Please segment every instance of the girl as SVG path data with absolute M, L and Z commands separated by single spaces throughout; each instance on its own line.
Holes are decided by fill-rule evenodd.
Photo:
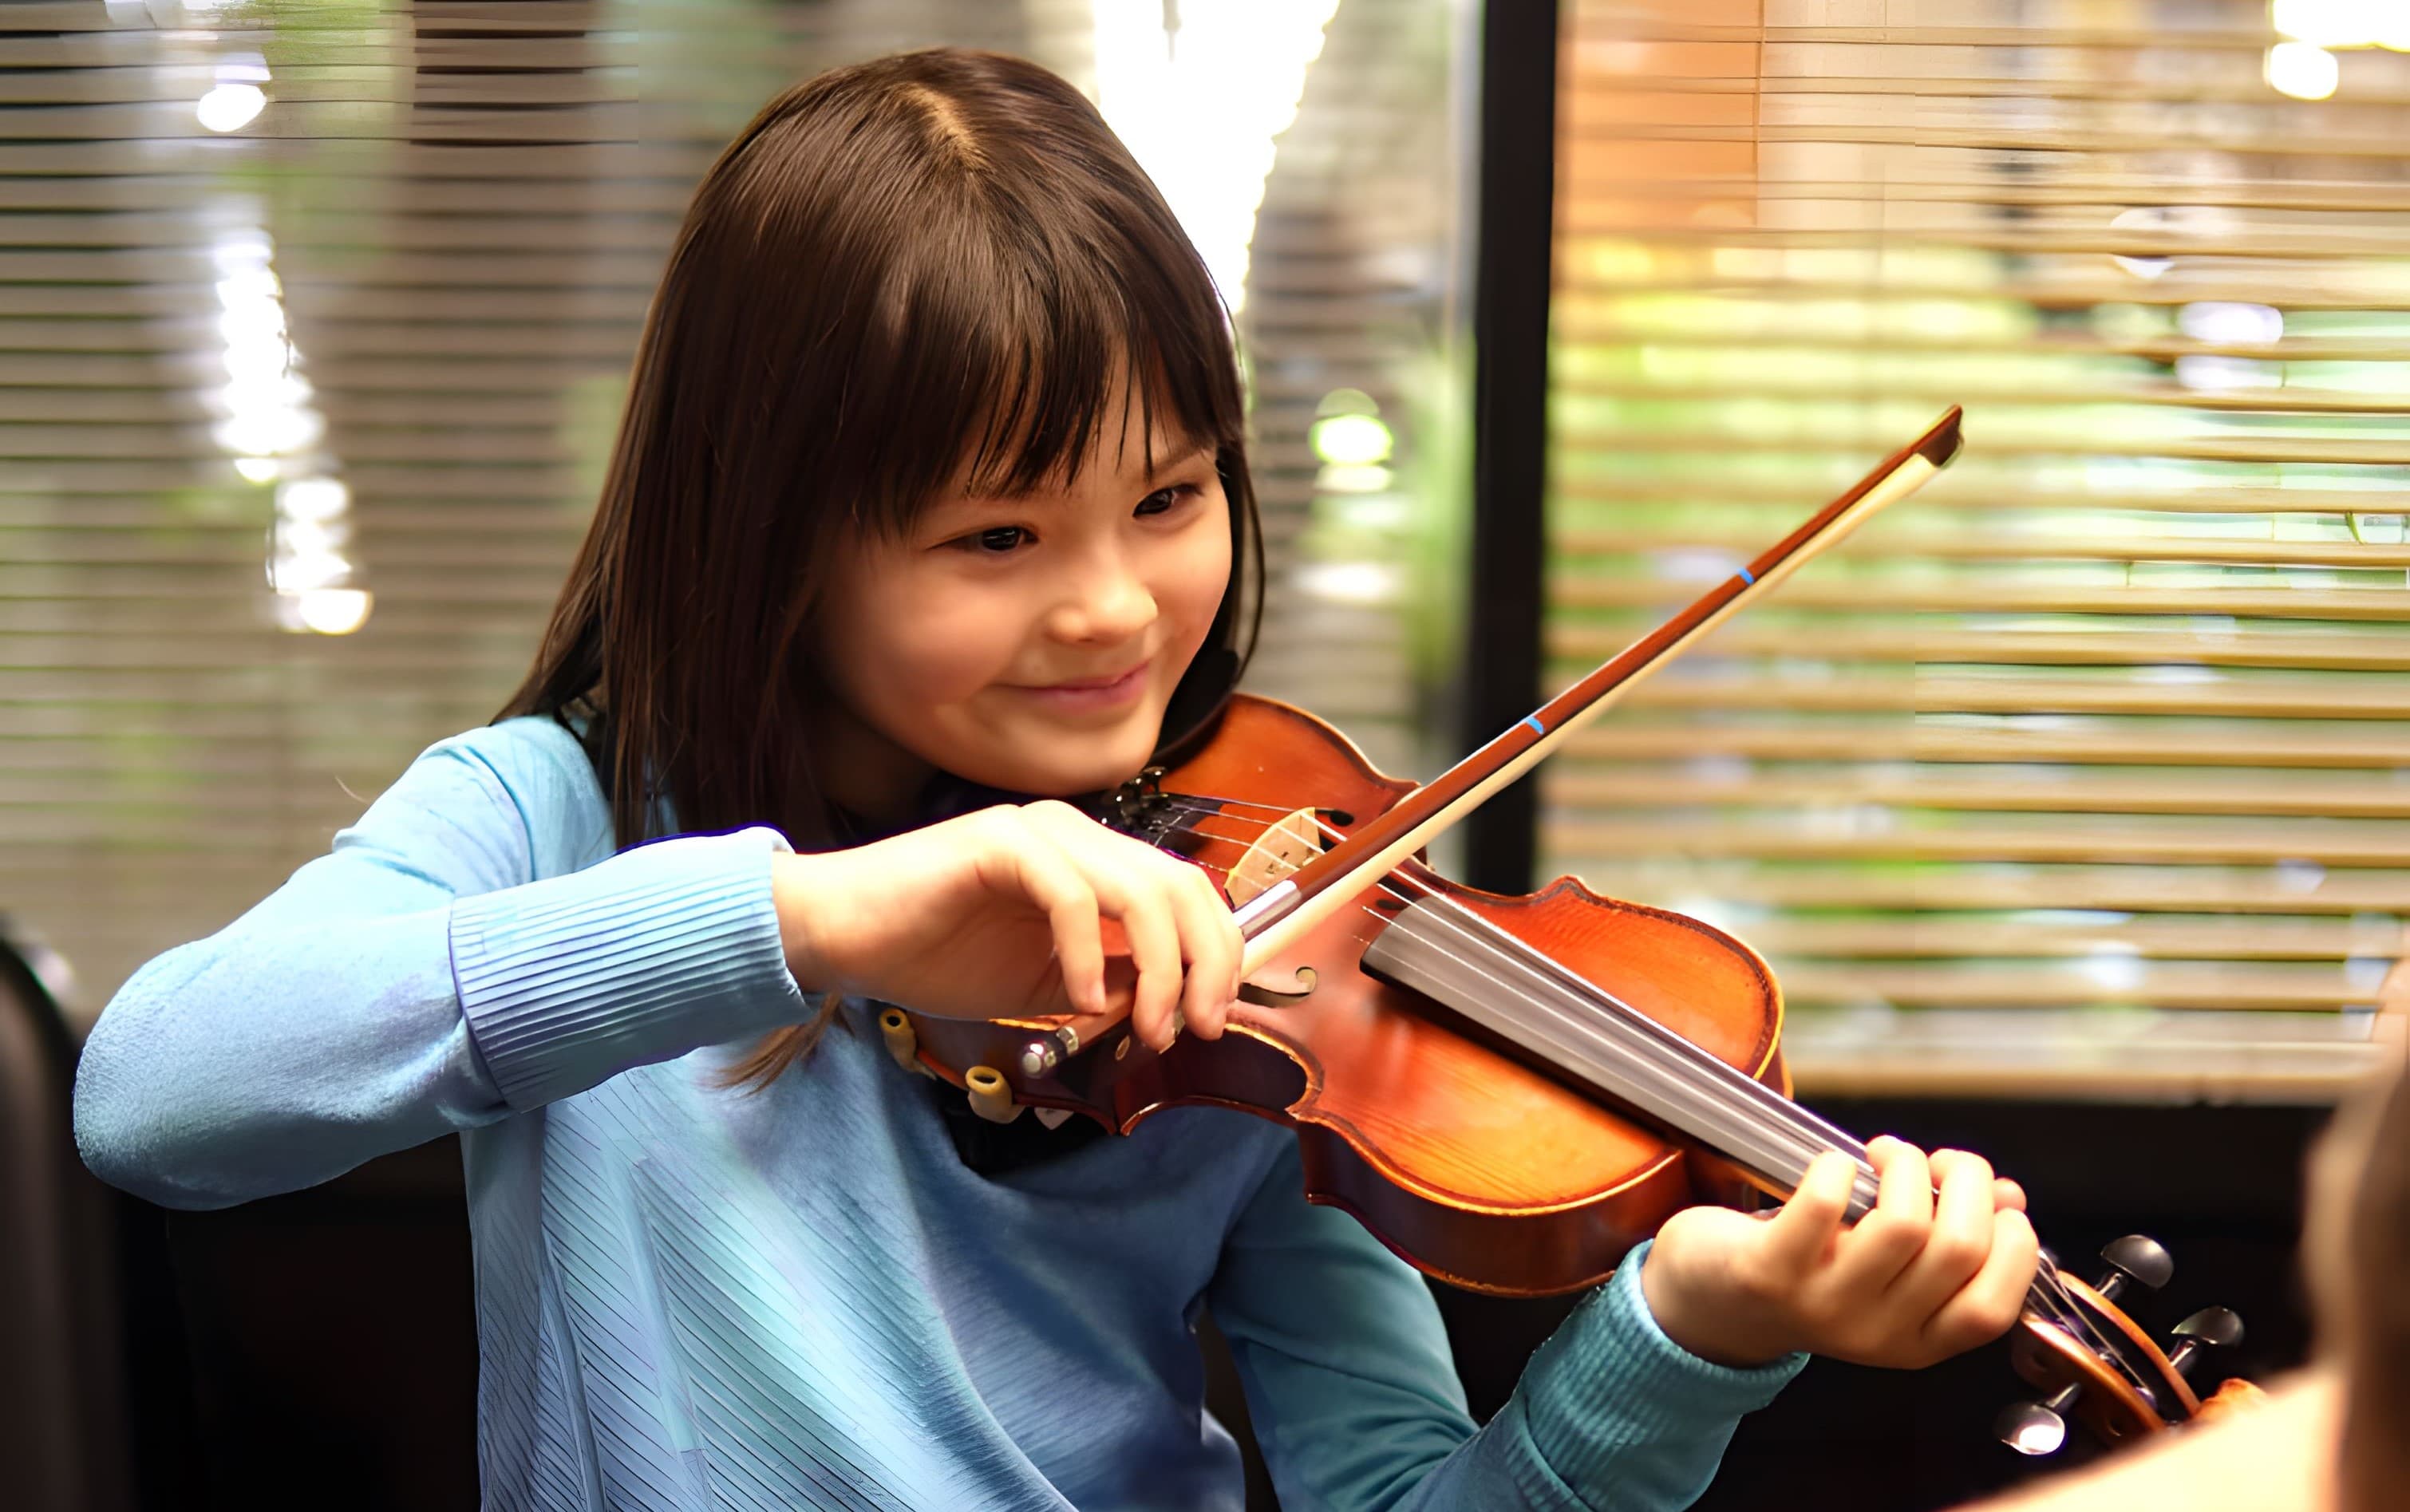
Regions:
M 2017 1194 L 1974 1157 L 1883 1145 L 1880 1208 L 1843 1232 L 1849 1169 L 1836 1156 L 1772 1222 L 1699 1209 L 1670 1225 L 1537 1354 L 1510 1406 L 1476 1432 L 1424 1283 L 1344 1214 L 1303 1202 L 1294 1139 L 1275 1126 L 1214 1109 L 1165 1112 L 1125 1139 L 967 1120 L 959 1094 L 895 1068 L 864 1004 L 967 1016 L 1076 1011 L 1090 1031 L 1126 1013 L 1146 1044 L 1222 1032 L 1241 951 L 1223 899 L 1203 874 L 1053 801 L 1114 786 L 1209 720 L 1239 673 L 1259 573 L 1238 371 L 1215 292 L 1157 192 L 1077 93 L 1028 63 L 941 50 L 827 73 L 771 103 L 705 177 L 651 310 L 604 498 L 530 677 L 497 724 L 439 743 L 290 883 L 220 934 L 151 962 L 105 1011 L 80 1071 L 77 1133 L 93 1170 L 158 1202 L 204 1208 L 298 1187 L 451 1130 L 464 1133 L 480 1303 L 482 1476 L 488 1507 L 1237 1508 L 1241 1486 L 1233 1442 L 1204 1411 L 1193 1321 L 1207 1305 L 1231 1342 L 1267 1457 L 1290 1508 L 1677 1507 L 1705 1485 L 1738 1415 L 1767 1401 L 1810 1351 L 1920 1365 L 2002 1331 L 2036 1258 Z

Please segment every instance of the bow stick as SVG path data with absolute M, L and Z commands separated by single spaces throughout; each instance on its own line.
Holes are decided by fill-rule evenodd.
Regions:
M 1554 750 L 1637 683 L 1878 511 L 1916 490 L 1953 458 L 1961 447 L 1961 408 L 1953 405 L 1923 435 L 1889 458 L 1818 514 L 1667 621 L 1444 773 L 1259 894 L 1233 914 L 1246 942 L 1241 979 L 1260 968 L 1352 897 L 1357 877 L 1386 875 Z

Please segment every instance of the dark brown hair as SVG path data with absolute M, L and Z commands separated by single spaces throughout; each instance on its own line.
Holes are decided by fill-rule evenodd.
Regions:
M 850 532 L 898 532 L 967 466 L 971 487 L 1008 496 L 1074 476 L 1136 402 L 1146 427 L 1213 449 L 1230 505 L 1234 572 L 1215 622 L 1167 716 L 1167 743 L 1220 707 L 1252 643 L 1262 568 L 1236 354 L 1212 279 L 1155 187 L 1083 96 L 1036 64 L 948 48 L 892 56 L 820 74 L 774 99 L 719 156 L 694 196 L 649 313 L 598 510 L 527 679 L 499 716 L 550 715 L 581 733 L 625 847 L 675 828 L 694 833 L 773 823 L 804 849 L 835 844 L 837 824 L 811 769 L 812 623 L 827 564 Z M 810 1049 L 827 1012 L 808 1025 L 772 1036 L 738 1073 L 764 1081 Z

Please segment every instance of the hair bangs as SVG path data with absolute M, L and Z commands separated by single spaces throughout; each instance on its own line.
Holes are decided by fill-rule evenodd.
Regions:
M 890 266 L 847 395 L 849 414 L 884 419 L 853 487 L 858 525 L 885 533 L 902 533 L 933 501 L 951 491 L 1007 498 L 1072 483 L 1110 447 L 1116 462 L 1134 406 L 1150 470 L 1160 442 L 1181 454 L 1206 448 L 1220 456 L 1243 444 L 1244 412 L 1229 371 L 1227 318 L 1206 271 L 1174 225 L 1151 225 L 1152 217 L 1070 213 L 1090 205 L 1031 207 L 1005 202 L 975 180 L 948 225 L 935 226 Z

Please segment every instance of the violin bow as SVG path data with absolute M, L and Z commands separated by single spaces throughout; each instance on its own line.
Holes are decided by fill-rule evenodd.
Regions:
M 1246 941 L 1241 978 L 1259 969 L 1348 900 L 1357 877 L 1386 875 L 1552 752 L 1640 681 L 1881 509 L 1919 488 L 1957 455 L 1961 445 L 1961 408 L 1953 405 L 1920 437 L 1899 450 L 1787 536 L 1707 590 L 1684 609 L 1499 735 L 1236 910 L 1234 917 Z

